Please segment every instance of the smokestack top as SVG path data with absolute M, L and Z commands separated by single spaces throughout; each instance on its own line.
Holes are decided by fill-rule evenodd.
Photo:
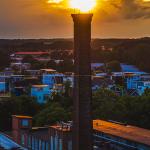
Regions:
M 91 22 L 92 20 L 93 14 L 91 13 L 82 13 L 80 14 L 71 14 L 72 17 L 74 22 L 77 22 L 75 21 L 80 22 L 88 22 L 86 21 Z

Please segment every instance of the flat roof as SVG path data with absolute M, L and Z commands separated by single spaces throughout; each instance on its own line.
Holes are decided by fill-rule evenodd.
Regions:
M 35 51 L 31 51 L 33 52 L 17 52 L 14 54 L 19 55 L 36 55 L 49 54 L 49 52 Z
M 55 126 L 50 126 L 50 127 L 59 131 L 68 132 L 72 131 L 69 129 L 71 128 L 63 128 L 59 125 L 53 125 Z
M 42 71 L 52 72 L 56 72 L 56 70 L 52 69 L 39 69 Z
M 26 77 L 23 79 L 38 79 L 38 77 L 30 76 L 32 77 Z
M 65 86 L 62 84 L 53 84 L 56 86 Z
M 121 137 L 121 138 L 137 142 L 142 144 L 149 145 L 150 147 L 150 130 L 145 129 L 129 125 L 122 125 L 118 124 L 105 121 L 101 120 L 94 120 L 93 123 L 93 129 L 110 135 Z
M 21 86 L 17 87 L 17 86 L 13 88 L 20 89 L 25 88 Z
M 32 85 L 32 87 L 38 88 L 47 87 L 49 86 L 47 85 Z
M 32 119 L 32 117 L 31 116 L 27 116 L 17 115 L 11 115 L 14 117 L 22 119 Z
M 127 140 L 132 141 L 146 145 L 149 145 L 150 147 L 150 130 L 137 127 L 129 125 L 123 125 L 115 123 L 107 122 L 109 121 L 97 120 L 93 120 L 93 130 L 97 130 L 96 131 L 104 133 L 110 135 L 122 138 Z M 62 126 L 60 125 L 53 125 L 55 126 L 50 126 L 50 127 L 55 129 L 59 131 L 67 132 L 71 131 L 70 128 L 62 128 Z
M 24 77 L 26 75 L 11 75 L 11 77 Z

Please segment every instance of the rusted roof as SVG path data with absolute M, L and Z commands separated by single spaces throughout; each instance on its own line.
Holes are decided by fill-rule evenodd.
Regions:
M 24 119 L 32 119 L 32 117 L 30 116 L 24 116 L 18 115 L 14 115 L 12 116 L 17 118 Z
M 17 52 L 14 54 L 19 55 L 37 55 L 50 54 L 47 52 L 38 51 L 35 51 L 31 52 Z
M 113 123 L 101 120 L 93 120 L 93 130 L 98 131 L 96 132 L 101 132 L 106 134 L 118 137 L 131 141 L 135 141 L 135 142 L 143 144 L 148 145 L 150 146 L 150 130 L 145 129 L 136 127 L 135 126 L 127 125 L 123 125 L 115 123 Z M 56 129 L 56 130 L 64 132 L 69 132 L 71 131 L 70 128 L 62 128 L 61 126 L 55 125 L 54 126 L 50 126 L 50 128 Z
M 134 126 L 126 125 L 122 125 L 118 124 L 105 121 L 101 120 L 94 120 L 93 123 L 93 129 L 101 132 L 115 136 L 116 136 L 129 140 L 144 144 L 149 145 L 150 147 L 150 130 L 145 129 L 136 127 Z

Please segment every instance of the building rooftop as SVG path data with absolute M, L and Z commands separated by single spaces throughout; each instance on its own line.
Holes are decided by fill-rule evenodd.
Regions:
M 31 116 L 27 116 L 17 115 L 13 115 L 13 117 L 24 119 L 32 119 L 32 117 Z
M 50 54 L 48 52 L 36 51 L 32 52 L 17 52 L 14 54 L 19 55 L 37 55 Z
M 125 73 L 124 76 L 129 77 L 135 76 L 137 74 L 133 73 Z
M 24 77 L 26 75 L 11 75 L 11 77 Z
M 56 70 L 52 69 L 41 69 L 41 71 L 52 72 L 56 72 Z
M 107 134 L 123 138 L 129 140 L 144 144 L 149 145 L 150 147 L 150 130 L 145 129 L 136 127 L 134 126 L 126 125 L 122 125 L 115 123 L 113 123 L 101 120 L 94 120 L 93 122 L 93 126 L 94 130 L 101 131 L 99 132 L 107 133 Z
M 66 75 L 70 76 L 69 75 L 73 76 L 74 74 L 74 72 L 65 72 L 64 75 L 68 76 Z
M 22 86 L 16 86 L 13 88 L 18 89 L 24 89 L 24 87 Z
M 64 86 L 64 85 L 60 83 L 61 84 L 54 84 L 54 86 L 60 87 Z
M 50 128 L 57 129 L 55 130 L 66 132 L 70 132 L 72 128 L 72 121 L 66 123 L 62 122 L 57 123 L 57 125 L 50 126 Z
M 130 141 L 135 141 L 135 142 L 143 144 L 148 145 L 150 146 L 150 130 L 145 129 L 136 127 L 135 126 L 119 124 L 120 123 L 114 123 L 106 121 L 100 120 L 93 120 L 93 129 L 100 132 L 104 132 L 103 133 L 118 137 L 129 140 Z M 72 127 L 72 126 L 67 123 L 63 123 L 62 125 L 61 123 L 50 127 L 55 129 L 59 131 L 68 132 L 70 132 Z
M 65 127 L 67 128 L 63 127 L 59 126 L 60 125 L 56 125 L 54 126 L 50 126 L 50 128 L 53 128 L 59 131 L 68 132 L 72 131 L 70 129 L 70 128 Z
M 41 88 L 48 87 L 48 85 L 32 85 L 32 87 L 37 88 Z
M 150 146 L 150 130 L 137 127 L 129 125 L 116 122 L 111 122 L 100 120 L 93 120 L 93 130 L 97 132 L 100 132 L 117 137 L 119 137 L 127 140 L 132 141 L 143 144 Z M 72 126 L 73 122 L 71 121 L 67 121 L 69 122 L 59 122 L 55 125 L 51 126 L 39 127 L 33 127 L 31 132 L 32 132 L 36 135 L 42 136 L 40 135 L 42 134 L 47 136 L 48 134 L 48 128 L 50 128 L 54 129 L 58 131 L 66 132 L 67 133 L 72 131 Z M 13 115 L 17 118 L 26 119 L 32 119 L 32 117 L 28 116 L 23 116 Z

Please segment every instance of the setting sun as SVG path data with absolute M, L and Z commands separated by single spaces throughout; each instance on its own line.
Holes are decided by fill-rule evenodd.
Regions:
M 51 3 L 57 3 L 57 4 L 63 1 L 61 0 L 49 0 L 46 2 Z
M 70 0 L 70 7 L 81 11 L 82 12 L 87 12 L 93 9 L 96 5 L 96 0 Z

